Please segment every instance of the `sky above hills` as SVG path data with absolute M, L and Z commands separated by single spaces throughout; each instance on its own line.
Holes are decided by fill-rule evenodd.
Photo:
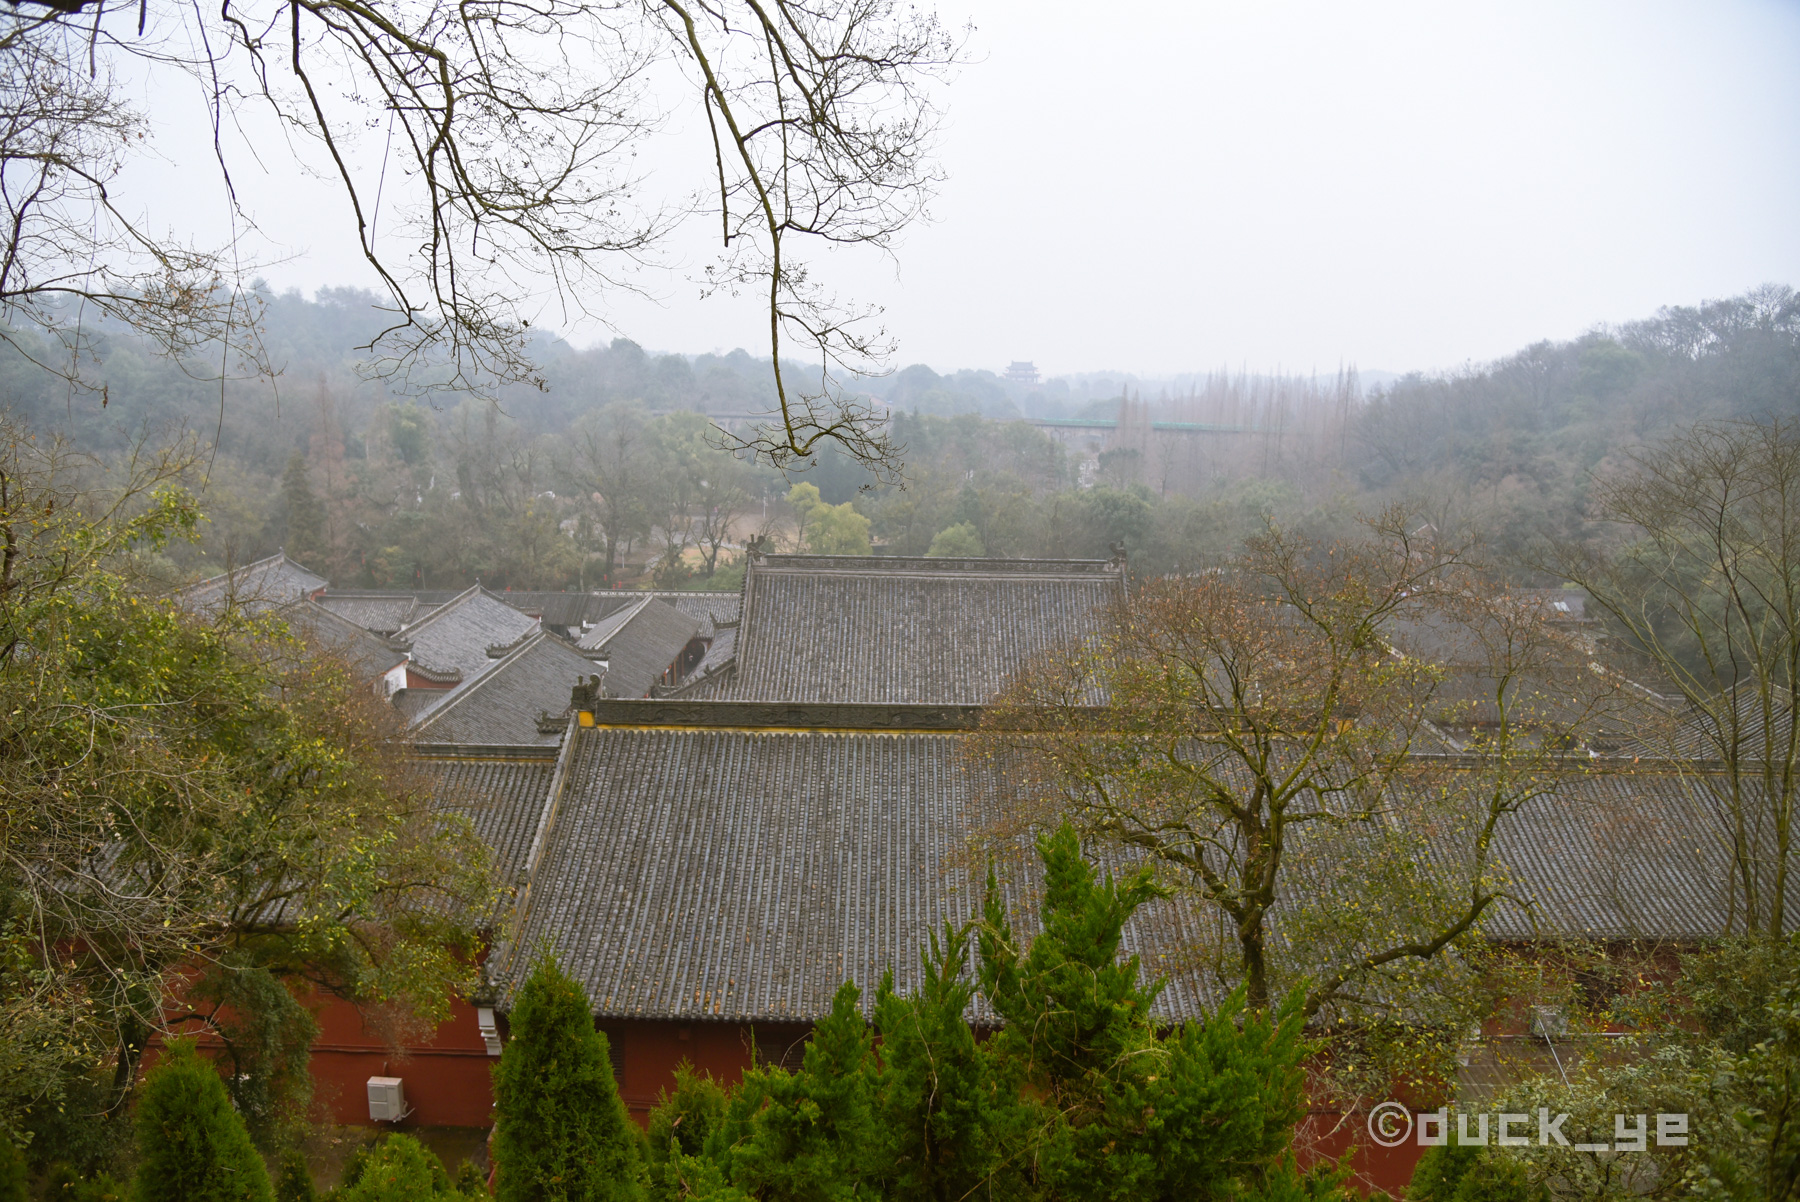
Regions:
M 1028 358 L 1048 373 L 1114 369 L 1152 375 L 1226 367 L 1265 371 L 1440 368 L 1501 355 L 1525 344 L 1774 281 L 1800 285 L 1800 5 L 1754 1 L 1496 4 L 1158 3 L 1122 9 L 1052 0 L 941 0 L 938 11 L 953 24 L 970 21 L 969 62 L 945 89 L 940 155 L 947 176 L 927 224 L 905 234 L 891 259 L 860 251 L 817 257 L 822 276 L 849 296 L 883 306 L 903 363 L 995 369 Z M 757 296 L 699 298 L 714 226 L 697 217 L 672 242 L 664 269 L 636 277 L 649 294 L 590 297 L 597 320 L 575 321 L 546 298 L 522 298 L 535 324 L 565 329 L 577 343 L 625 335 L 648 347 L 695 352 L 743 347 L 766 355 Z M 272 240 L 268 278 L 280 287 L 371 283 L 353 252 L 343 207 L 323 185 L 239 174 L 238 185 Z M 655 186 L 676 191 L 698 185 L 710 162 L 699 115 L 679 108 L 643 157 Z M 159 112 L 170 180 L 205 152 Z M 172 223 L 195 220 L 167 188 Z

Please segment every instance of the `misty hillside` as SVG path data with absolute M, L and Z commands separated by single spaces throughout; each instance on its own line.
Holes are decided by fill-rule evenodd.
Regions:
M 806 475 L 829 505 L 854 505 L 875 544 L 917 555 L 954 527 L 957 545 L 996 555 L 1101 555 L 1123 543 L 1140 571 L 1173 571 L 1225 552 L 1267 517 L 1331 533 L 1348 529 L 1358 513 L 1403 500 L 1443 531 L 1479 531 L 1497 556 L 1515 556 L 1534 535 L 1578 536 L 1587 479 L 1639 443 L 1701 418 L 1800 414 L 1800 299 L 1773 285 L 1736 298 L 1662 310 L 1654 316 L 1453 373 L 1406 375 L 1366 390 L 1351 372 L 1326 380 L 1217 374 L 1163 384 L 1152 396 L 1121 373 L 1020 385 L 983 370 L 941 374 L 921 364 L 856 384 L 887 405 L 909 461 L 905 487 L 874 486 L 846 459 L 827 453 Z M 367 295 L 338 289 L 308 300 L 294 293 L 268 296 L 264 335 L 280 379 L 205 380 L 216 365 L 195 365 L 192 377 L 123 336 L 100 343 L 104 395 L 77 394 L 12 353 L 0 360 L 0 398 L 35 430 L 61 432 L 80 448 L 113 455 L 138 436 L 187 431 L 209 445 L 206 507 L 213 518 L 200 549 L 181 553 L 186 571 L 287 548 L 305 551 L 341 583 L 491 584 L 543 588 L 611 582 L 659 570 L 673 584 L 716 574 L 751 527 L 800 533 L 784 502 L 790 483 L 708 447 L 705 421 L 680 415 L 743 416 L 774 403 L 768 364 L 739 349 L 726 355 L 653 354 L 623 339 L 584 351 L 546 337 L 537 346 L 548 388 L 505 392 L 499 407 L 471 398 L 426 404 L 390 397 L 355 374 L 356 346 L 378 327 Z M 718 508 L 719 489 L 730 490 L 729 520 L 697 557 L 696 506 Z

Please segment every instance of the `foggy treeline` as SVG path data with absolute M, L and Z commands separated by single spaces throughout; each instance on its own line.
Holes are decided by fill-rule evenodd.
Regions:
M 284 547 L 343 585 L 594 587 L 651 577 L 668 586 L 730 587 L 732 562 L 751 533 L 799 546 L 805 529 L 784 500 L 796 479 L 816 485 L 825 504 L 854 506 L 876 547 L 894 553 L 1104 556 L 1123 544 L 1139 572 L 1187 571 L 1227 552 L 1269 519 L 1328 537 L 1351 531 L 1358 514 L 1404 501 L 1447 536 L 1479 535 L 1499 563 L 1513 562 L 1534 536 L 1581 537 L 1587 484 L 1631 450 L 1700 419 L 1800 413 L 1800 297 L 1773 285 L 1733 298 L 1680 308 L 1564 342 L 1540 342 L 1494 362 L 1363 386 L 1352 369 L 1322 379 L 1221 372 L 1150 387 L 1118 375 L 1024 384 L 981 370 L 941 375 L 921 365 L 853 385 L 886 404 L 908 465 L 903 486 L 874 486 L 852 461 L 829 452 L 792 480 L 734 459 L 710 444 L 708 418 L 730 423 L 773 403 L 769 366 L 748 354 L 654 354 L 621 339 L 583 351 L 546 338 L 537 346 L 549 387 L 428 405 L 385 395 L 354 372 L 355 348 L 380 321 L 364 293 L 269 295 L 262 334 L 280 378 L 216 381 L 217 363 L 184 373 L 122 334 L 100 340 L 105 394 L 77 394 L 10 354 L 0 362 L 0 398 L 36 431 L 62 431 L 80 448 L 114 456 L 136 437 L 188 432 L 217 446 L 206 481 L 209 522 L 197 547 L 175 550 L 171 571 L 210 571 Z

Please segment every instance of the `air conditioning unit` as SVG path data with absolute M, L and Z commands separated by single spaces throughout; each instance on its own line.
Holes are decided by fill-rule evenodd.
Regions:
M 398 1122 L 410 1113 L 405 1106 L 402 1078 L 376 1076 L 368 1079 L 367 1084 L 369 1115 L 372 1122 Z

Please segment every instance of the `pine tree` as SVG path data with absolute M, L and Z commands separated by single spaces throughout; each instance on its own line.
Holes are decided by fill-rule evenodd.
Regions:
M 1150 1013 L 1161 983 L 1141 984 L 1137 957 L 1119 957 L 1123 927 L 1140 904 L 1163 894 L 1145 871 L 1105 881 L 1081 855 L 1078 838 L 1068 824 L 1038 842 L 1047 882 L 1042 931 L 1023 954 L 1017 946 L 991 875 L 980 942 L 982 986 L 1007 1026 L 990 1041 L 994 1054 L 1013 1062 L 1043 1112 L 1029 1147 L 1012 1154 L 1038 1166 L 1038 1181 L 1059 1199 L 1318 1199 L 1337 1193 L 1336 1172 L 1299 1176 L 1292 1167 L 1291 1131 L 1303 1112 L 1303 1059 L 1311 1049 L 1302 1038 L 1300 997 L 1291 997 L 1276 1014 L 1246 1013 L 1242 988 L 1209 1019 L 1161 1036 Z
M 1017 1074 L 1008 1071 L 1008 1064 L 984 1053 L 965 1017 L 975 989 L 966 976 L 971 936 L 946 924 L 941 939 L 934 934 L 928 951 L 922 953 L 923 977 L 919 993 L 903 998 L 893 991 L 891 973 L 879 990 L 875 1016 L 882 1043 L 875 1104 L 879 1140 L 870 1147 L 878 1164 L 871 1176 L 883 1182 L 885 1196 L 898 1202 L 943 1202 L 975 1196 L 1015 1196 L 1018 1192 L 1017 1170 L 1010 1170 L 1003 1157 L 1005 1143 L 1017 1140 L 1027 1113 L 1020 1099 Z
M 290 1150 L 282 1156 L 274 1188 L 276 1202 L 315 1202 L 318 1196 L 303 1156 L 296 1150 Z
M 496 1195 L 500 1202 L 606 1202 L 641 1197 L 639 1138 L 619 1097 L 611 1069 L 606 1037 L 596 1029 L 584 990 L 546 956 L 521 988 L 511 1014 L 512 1037 L 494 1071 Z
M 693 1178 L 707 1168 L 702 1162 L 709 1139 L 725 1118 L 729 1092 L 713 1078 L 696 1070 L 685 1060 L 675 1070 L 675 1091 L 664 1091 L 648 1121 L 645 1144 L 651 1197 L 661 1202 L 672 1202 L 695 1195 Z
M 710 1159 L 720 1166 L 731 1187 L 763 1202 L 814 1202 L 867 1195 L 860 1190 L 869 1150 L 876 1139 L 871 1110 L 872 1078 L 871 1035 L 858 1006 L 860 991 L 848 981 L 835 994 L 831 1012 L 815 1026 L 800 1072 L 792 1075 L 776 1066 L 746 1072 L 708 1149 Z
M 168 1044 L 161 1062 L 148 1074 L 136 1110 L 136 1128 L 140 1160 L 132 1191 L 134 1202 L 273 1202 L 268 1174 L 239 1115 L 232 1109 L 224 1084 L 215 1069 L 185 1040 Z

